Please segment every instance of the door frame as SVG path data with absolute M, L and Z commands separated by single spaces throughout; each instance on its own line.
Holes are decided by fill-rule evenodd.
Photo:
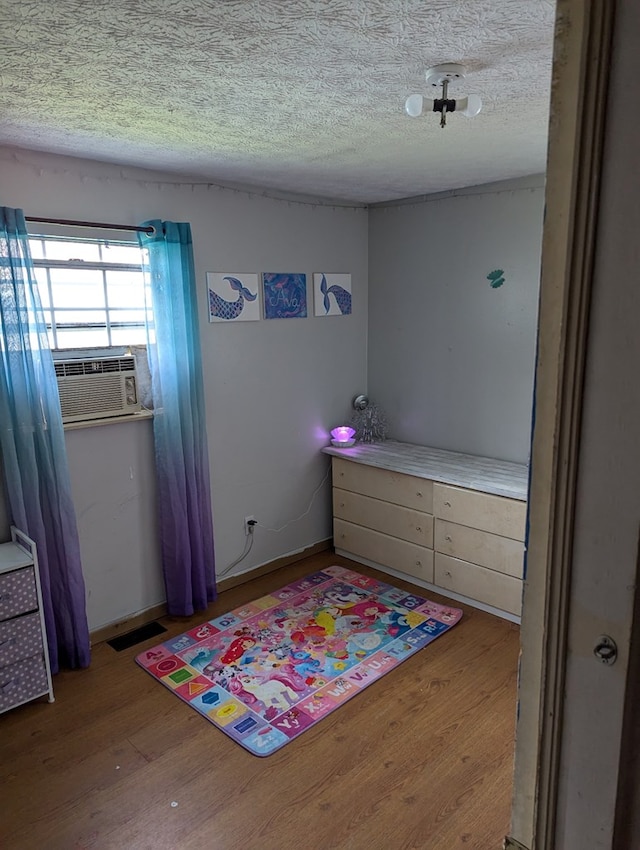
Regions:
M 606 116 L 606 98 L 614 14 L 614 0 L 557 0 L 542 255 L 528 518 L 528 537 L 521 637 L 522 650 L 519 681 L 518 714 L 511 834 L 504 847 L 531 850 L 550 850 L 554 847 L 563 727 L 562 723 L 571 603 L 570 586 L 584 379 L 597 224 L 601 167 Z

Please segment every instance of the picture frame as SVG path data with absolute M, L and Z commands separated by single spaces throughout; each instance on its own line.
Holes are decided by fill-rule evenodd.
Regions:
M 262 275 L 264 311 L 265 319 L 294 318 L 307 318 L 307 292 L 306 273 L 288 273 L 264 272 Z
M 314 316 L 337 316 L 351 315 L 352 308 L 351 274 L 343 273 L 314 273 L 313 277 L 314 297 Z
M 261 319 L 258 273 L 235 273 L 207 272 L 207 297 L 210 323 L 223 322 L 255 321 Z

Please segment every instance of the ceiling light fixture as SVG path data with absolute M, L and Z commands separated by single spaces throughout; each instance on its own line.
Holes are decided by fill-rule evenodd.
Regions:
M 472 94 L 457 100 L 448 98 L 449 86 L 465 78 L 465 66 L 455 63 L 444 63 L 428 69 L 425 74 L 427 85 L 433 87 L 442 86 L 442 97 L 434 100 L 424 98 L 419 94 L 412 94 L 405 100 L 405 111 L 411 117 L 418 117 L 424 112 L 441 112 L 440 128 L 446 127 L 446 114 L 455 111 L 461 113 L 467 117 L 474 117 L 481 111 L 482 105 L 481 99 L 478 95 Z

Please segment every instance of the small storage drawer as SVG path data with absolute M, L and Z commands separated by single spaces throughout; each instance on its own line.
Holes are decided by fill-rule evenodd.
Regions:
M 433 482 L 422 478 L 362 464 L 333 457 L 333 486 L 342 489 L 362 494 L 391 503 L 415 509 L 433 515 Z
M 0 623 L 0 668 L 5 667 L 14 662 L 35 655 L 43 650 L 40 619 L 39 611 L 18 617 Z
M 517 578 L 523 578 L 524 544 L 519 541 L 438 519 L 435 526 L 435 550 L 447 555 L 465 560 Z
M 33 565 L 1 574 L 0 575 L 0 621 L 6 620 L 19 614 L 30 612 L 38 609 L 38 599 Z
M 334 516 L 377 531 L 433 549 L 433 516 L 412 509 L 333 487 L 333 510 Z
M 334 547 L 420 578 L 428 582 L 433 583 L 433 550 L 397 538 L 391 537 L 373 530 L 336 518 L 334 522 Z
M 436 552 L 434 570 L 435 582 L 438 586 L 516 615 L 520 615 L 522 600 L 522 580 Z
M 0 712 L 4 711 L 36 697 L 49 693 L 49 686 L 44 657 L 40 654 L 33 657 L 24 659 L 16 663 L 0 669 Z
M 437 483 L 434 486 L 434 515 L 449 521 L 520 541 L 524 541 L 526 513 L 526 503 L 517 500 Z

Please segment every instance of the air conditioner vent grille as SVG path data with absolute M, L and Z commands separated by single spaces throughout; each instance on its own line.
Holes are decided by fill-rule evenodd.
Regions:
M 134 356 L 58 361 L 54 363 L 58 386 L 63 422 L 70 422 L 125 415 L 139 411 L 141 407 L 138 399 L 136 381 L 136 365 Z
M 77 360 L 61 361 L 55 362 L 55 372 L 57 377 L 79 375 L 94 375 L 103 373 L 124 372 L 130 372 L 135 371 L 135 361 L 133 357 L 123 357 L 119 358 L 104 358 L 89 360 Z
M 76 382 L 69 381 L 59 386 L 60 400 L 63 417 L 71 415 L 89 414 L 98 410 L 112 411 L 121 408 L 122 404 L 121 397 L 121 383 L 118 376 L 107 375 L 93 380 L 90 387 L 86 387 L 81 378 Z

